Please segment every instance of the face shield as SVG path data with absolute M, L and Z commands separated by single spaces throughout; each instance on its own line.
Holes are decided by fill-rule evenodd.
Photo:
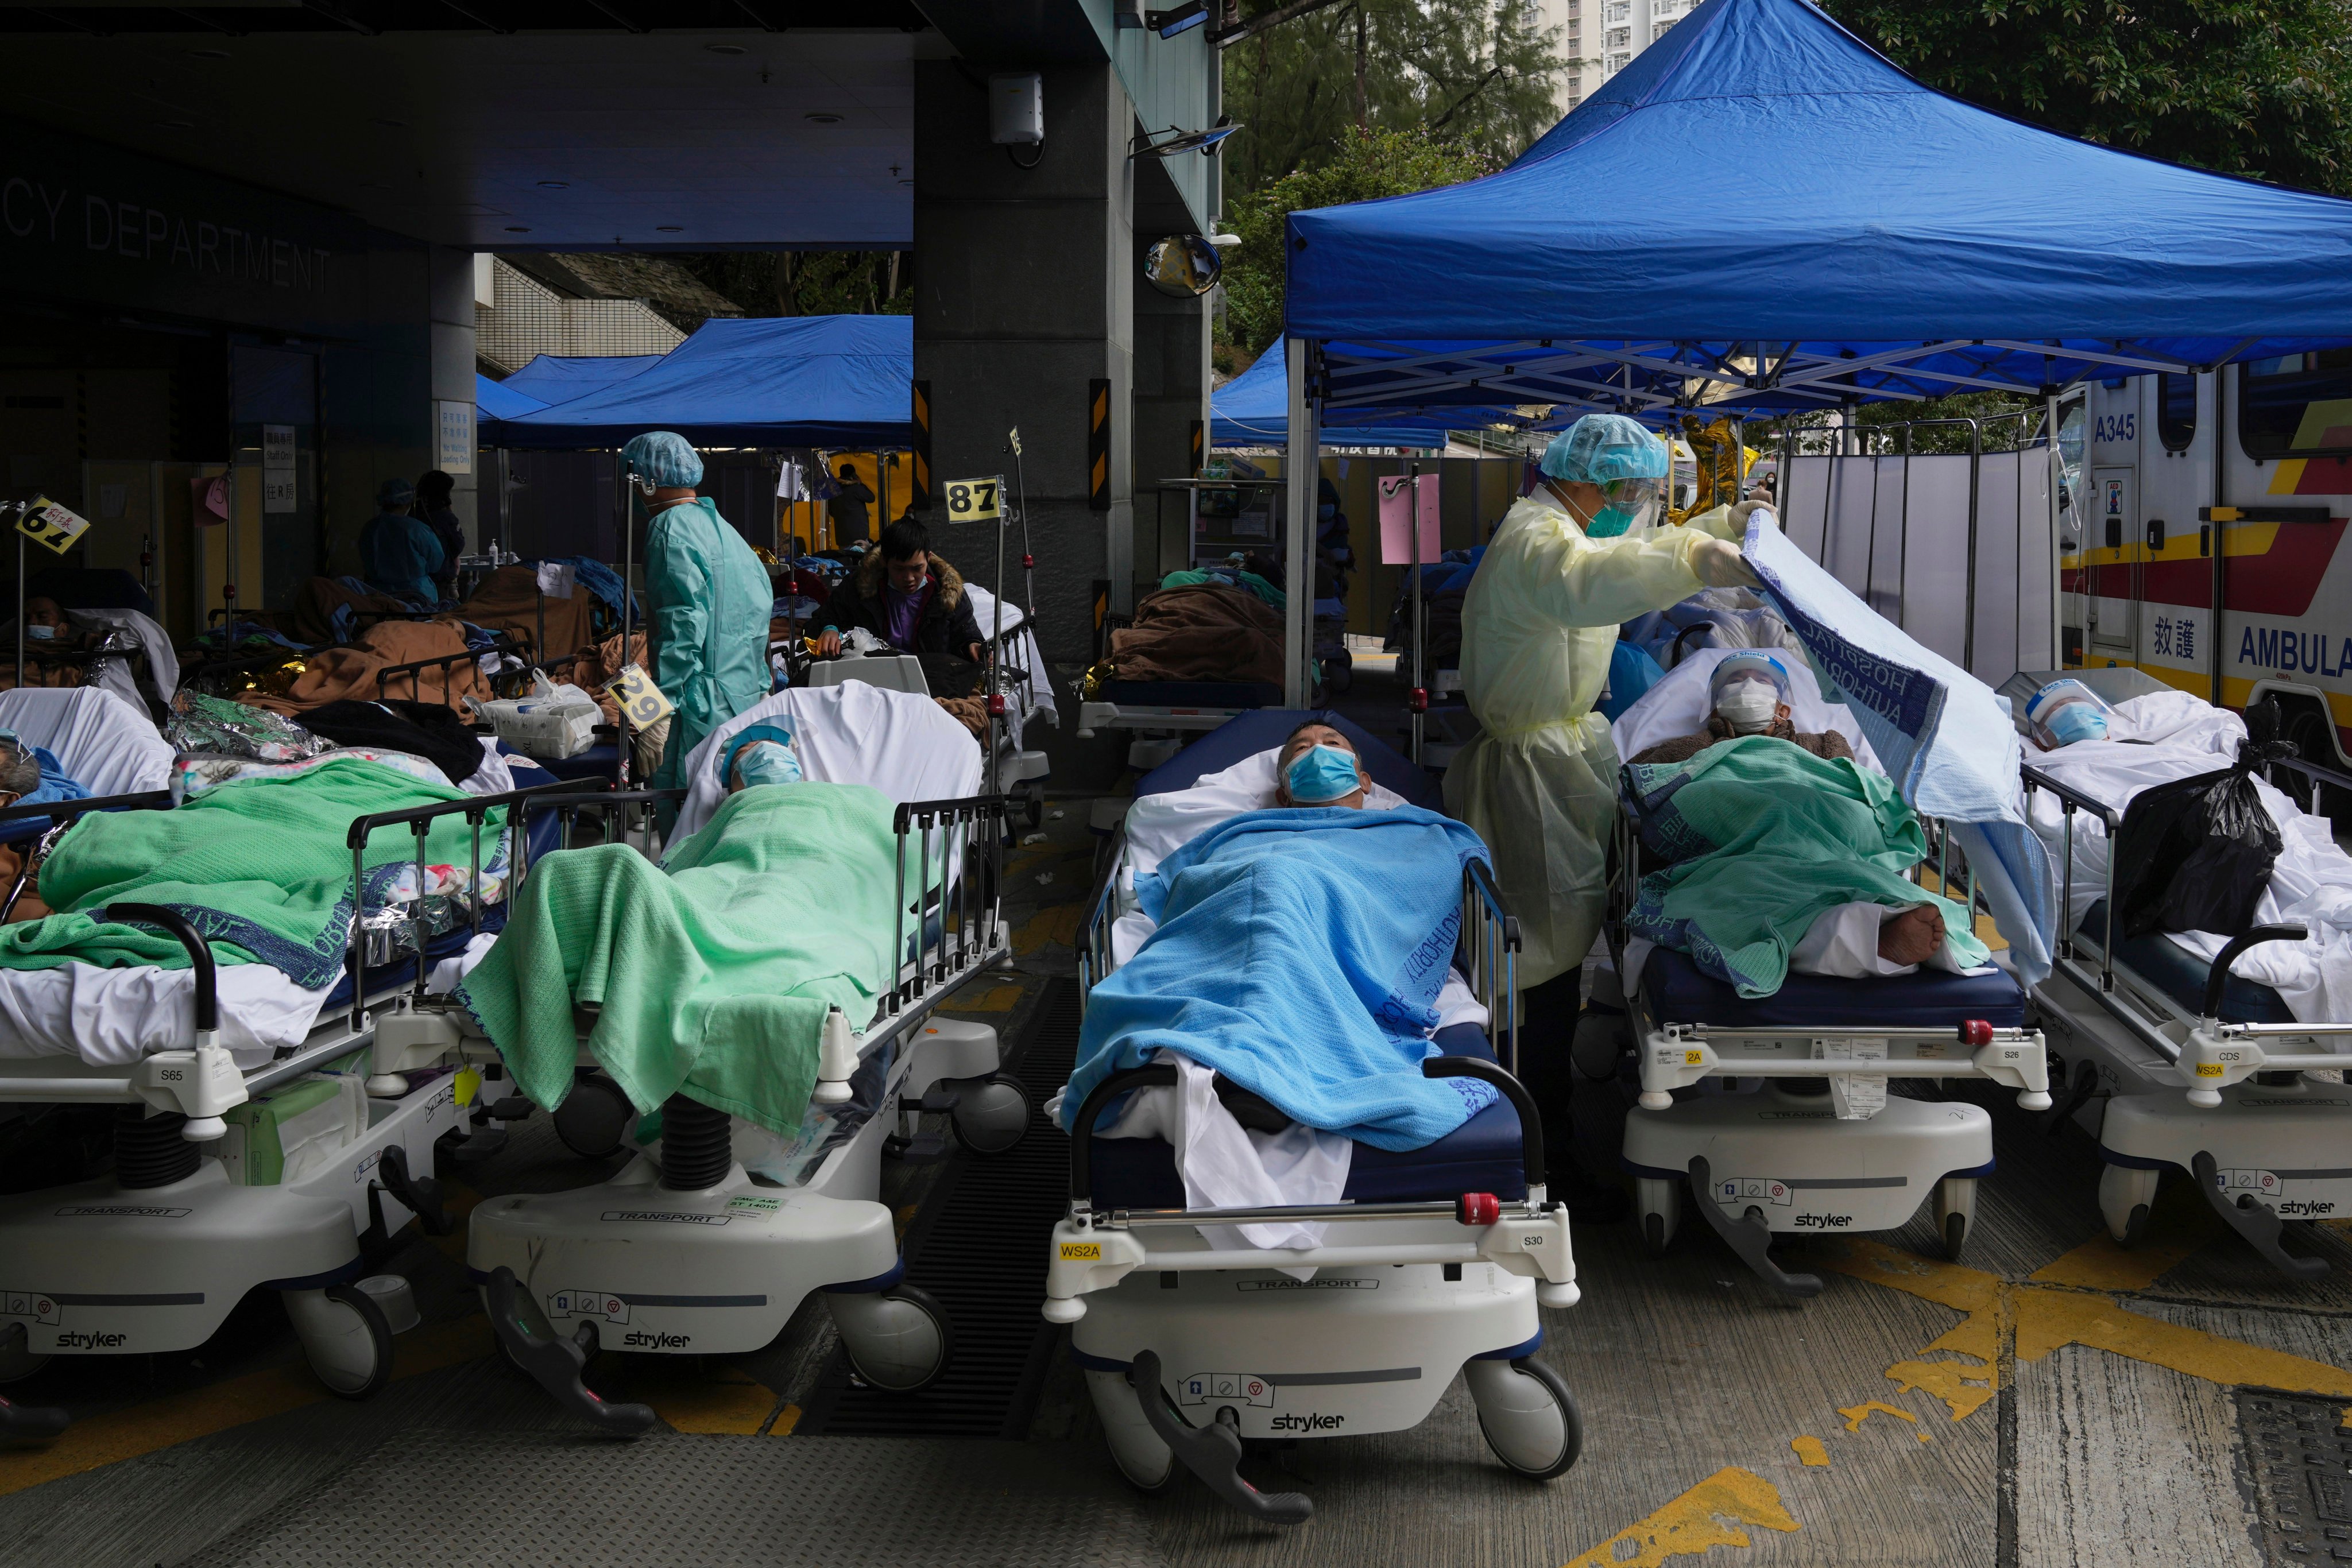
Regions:
M 1761 733 L 1777 721 L 1780 707 L 1790 701 L 1790 684 L 1786 670 L 1771 655 L 1741 653 L 1719 664 L 1710 681 L 1710 707 L 1737 734 Z
M 1664 478 L 1630 477 L 1602 481 L 1599 486 L 1606 498 L 1587 529 L 1588 537 L 1613 537 L 1647 528 L 1655 523 L 1663 509 L 1666 482 Z
M 2107 738 L 2114 710 L 2080 681 L 2065 678 L 2044 686 L 2029 700 L 2026 711 L 2030 729 L 2037 742 L 2046 749 L 2055 749 L 2084 740 L 2102 740 Z

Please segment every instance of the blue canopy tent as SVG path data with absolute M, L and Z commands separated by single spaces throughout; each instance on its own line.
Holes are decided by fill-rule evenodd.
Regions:
M 2031 127 L 1926 89 L 1803 0 L 1708 0 L 1501 172 L 1413 195 L 1289 214 L 1286 308 L 1292 446 L 1311 454 L 1318 423 L 1398 406 L 1550 402 L 1556 422 L 1597 408 L 1644 416 L 1812 409 L 1990 389 L 2050 399 L 2080 380 L 2192 369 L 2352 343 L 2352 203 L 2168 164 Z M 1692 169 L 1738 170 L 1736 205 L 1655 201 L 1649 194 L 1687 183 Z M 1290 701 L 1304 700 L 1306 627 L 1294 627 Z M 1289 525 L 1294 557 L 1313 522 L 1296 507 Z
M 499 434 L 509 447 L 546 449 L 615 448 L 647 429 L 672 429 L 699 447 L 853 447 L 864 450 L 902 449 L 912 445 L 912 319 L 907 316 L 831 316 L 709 320 L 672 351 L 637 373 L 533 413 L 499 421 Z
M 561 402 L 638 374 L 661 361 L 663 355 L 604 356 L 560 356 L 541 354 L 537 356 L 499 383 L 511 391 L 525 393 L 544 405 Z
M 1283 344 L 1276 341 L 1243 373 L 1212 393 L 1210 444 L 1216 447 L 1279 446 L 1286 444 L 1289 400 Z M 1448 405 L 1434 412 L 1420 409 L 1331 411 L 1320 424 L 1323 445 L 1444 448 L 1450 432 L 1508 423 L 1516 428 L 1526 423 L 1510 409 Z
M 547 405 L 535 398 L 477 373 L 477 439 L 481 445 L 493 448 L 503 444 L 499 437 L 503 421 L 537 412 Z

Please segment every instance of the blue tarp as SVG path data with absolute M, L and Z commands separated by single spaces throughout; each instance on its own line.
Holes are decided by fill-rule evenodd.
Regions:
M 536 412 L 548 405 L 541 401 L 477 373 L 478 426 L 487 426 L 493 422 L 511 418 Z M 487 444 L 497 444 L 486 440 Z
M 1245 371 L 1212 393 L 1212 446 L 1282 446 L 1286 443 L 1288 402 L 1285 343 L 1278 340 Z M 1322 425 L 1323 445 L 1443 448 L 1449 429 L 1466 430 L 1504 421 L 1508 411 L 1454 406 L 1433 415 L 1417 410 L 1336 412 Z
M 560 356 L 541 354 L 535 357 L 499 384 L 512 391 L 525 393 L 545 406 L 563 402 L 636 375 L 660 362 L 664 355 L 607 356 Z
M 568 449 L 615 447 L 650 429 L 674 430 L 698 446 L 801 446 L 903 448 L 911 444 L 912 319 L 900 315 L 709 319 L 676 349 L 639 373 L 532 413 L 499 421 L 503 444 L 514 448 Z
M 1802 0 L 1708 0 L 1498 174 L 1427 193 L 1289 215 L 1286 331 L 1323 342 L 1332 391 L 1326 406 L 1589 401 L 1647 409 L 1737 392 L 1735 406 L 1832 406 L 1844 396 L 1906 396 L 1988 387 L 2036 392 L 2082 377 L 2197 366 L 2352 342 L 2352 203 L 2169 164 L 2037 129 L 1927 89 Z

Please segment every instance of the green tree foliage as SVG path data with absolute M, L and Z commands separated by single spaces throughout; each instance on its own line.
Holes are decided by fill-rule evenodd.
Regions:
M 815 251 L 690 253 L 677 256 L 705 285 L 728 298 L 751 316 L 791 316 L 832 314 L 912 314 L 912 256 L 904 252 Z
M 1408 131 L 1498 161 L 1508 161 L 1554 122 L 1555 33 L 1534 28 L 1517 0 L 1341 0 L 1242 40 L 1223 52 L 1225 108 L 1246 126 L 1223 153 L 1228 193 L 1256 191 L 1286 175 L 1341 156 L 1356 131 Z M 1277 0 L 1250 0 L 1244 14 L 1256 16 L 1276 9 Z
M 1243 243 L 1226 252 L 1223 277 L 1227 340 L 1244 367 L 1281 333 L 1286 271 L 1284 219 L 1290 212 L 1402 194 L 1449 184 L 1492 172 L 1498 162 L 1489 155 L 1414 132 L 1392 130 L 1360 131 L 1347 128 L 1330 158 L 1285 175 L 1252 193 L 1228 200 L 1231 225 Z
M 2338 194 L 2352 193 L 2352 13 L 2343 0 L 1822 0 L 1830 14 L 1929 86 L 2056 131 L 2170 161 Z

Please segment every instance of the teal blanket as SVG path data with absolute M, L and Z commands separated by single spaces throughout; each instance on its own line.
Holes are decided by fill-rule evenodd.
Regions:
M 894 802 L 869 786 L 805 783 L 750 788 L 728 799 L 704 828 L 656 863 L 619 843 L 551 853 L 535 863 L 513 899 L 506 929 L 458 991 L 532 1100 L 551 1110 L 571 1092 L 577 1048 L 574 1003 L 601 1007 L 586 1047 L 641 1112 L 654 1112 L 675 1092 L 789 1135 L 798 1128 L 816 1080 L 819 1040 L 829 1006 L 838 1006 L 861 1030 L 893 978 Z M 909 866 L 909 903 L 922 877 Z
M 1759 736 L 1717 744 L 1680 764 L 1625 765 L 1622 790 L 1649 850 L 1670 864 L 1643 879 L 1628 925 L 1631 934 L 1688 953 L 1701 970 L 1734 984 L 1742 997 L 1772 996 L 1786 978 L 1790 955 L 1820 915 L 1842 904 L 1868 901 L 1899 908 L 1931 903 L 1942 915 L 1953 957 L 1971 967 L 1990 957 L 1962 905 L 1927 892 L 1906 875 L 1927 855 L 1919 820 L 1885 779 L 1849 759 L 1823 760 L 1784 740 Z

